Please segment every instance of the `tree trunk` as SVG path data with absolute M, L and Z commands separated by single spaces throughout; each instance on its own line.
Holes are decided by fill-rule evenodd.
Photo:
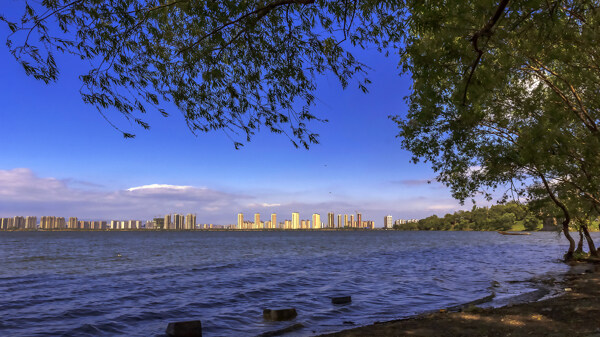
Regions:
M 575 247 L 575 242 L 569 232 L 569 225 L 570 219 L 568 215 L 567 216 L 568 212 L 566 212 L 566 217 L 562 224 L 563 226 L 562 230 L 564 235 L 567 239 L 569 242 L 569 248 L 567 252 L 564 256 L 565 261 L 569 261 L 574 259 L 573 258 Z
M 565 217 L 565 218 L 562 224 L 563 226 L 562 230 L 565 236 L 569 242 L 569 249 L 564 257 L 565 261 L 573 260 L 573 255 L 575 248 L 575 242 L 571 236 L 569 232 L 570 215 L 565 205 L 559 200 L 556 197 L 552 191 L 544 175 L 540 173 L 540 177 L 544 185 L 546 190 L 553 201 L 562 211 Z
M 588 244 L 590 255 L 594 257 L 598 257 L 598 251 L 597 251 L 594 243 L 593 240 L 590 235 L 588 230 L 587 225 L 582 225 L 582 230 Z
M 578 231 L 579 235 L 579 239 L 575 253 L 583 253 L 583 241 L 584 237 L 583 236 L 583 232 L 581 228 Z

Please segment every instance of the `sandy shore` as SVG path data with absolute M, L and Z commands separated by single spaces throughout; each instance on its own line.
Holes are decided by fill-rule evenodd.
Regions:
M 499 308 L 484 309 L 473 306 L 464 309 L 460 312 L 441 312 L 425 314 L 411 318 L 386 322 L 355 328 L 321 336 L 337 337 L 390 336 L 557 336 L 577 336 L 600 337 L 600 264 L 577 263 L 573 265 L 571 271 L 560 286 L 566 291 L 558 296 L 542 301 L 518 304 Z

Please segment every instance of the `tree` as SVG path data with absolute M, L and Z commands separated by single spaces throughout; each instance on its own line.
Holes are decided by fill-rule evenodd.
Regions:
M 529 231 L 533 231 L 538 230 L 541 224 L 541 220 L 536 217 L 533 215 L 529 214 L 523 219 L 523 223 L 525 230 Z
M 600 72 L 598 65 L 600 30 L 598 23 L 600 4 L 596 1 L 544 1 L 524 2 L 503 0 L 491 8 L 489 2 L 473 1 L 447 3 L 443 6 L 431 6 L 427 3 L 413 4 L 409 10 L 411 14 L 410 29 L 415 32 L 413 38 L 407 38 L 404 66 L 413 76 L 413 90 L 409 98 L 409 112 L 406 118 L 399 116 L 393 117 L 399 127 L 403 146 L 412 152 L 414 161 L 429 161 L 438 174 L 438 180 L 451 187 L 454 196 L 463 202 L 481 192 L 490 199 L 492 190 L 505 189 L 504 198 L 525 196 L 530 186 L 542 186 L 549 197 L 563 212 L 563 234 L 573 243 L 569 233 L 570 213 L 557 193 L 558 186 L 571 186 L 578 198 L 586 198 L 598 206 L 598 175 L 593 169 L 598 163 L 597 149 L 599 145 L 600 98 L 597 94 Z
M 233 136 L 240 134 L 247 142 L 261 126 L 275 133 L 285 133 L 296 147 L 318 142 L 318 135 L 310 132 L 307 123 L 312 120 L 325 121 L 311 113 L 309 109 L 315 102 L 316 76 L 327 73 L 333 73 L 345 88 L 354 75 L 365 75 L 364 67 L 346 48 L 350 46 L 392 47 L 398 40 L 400 10 L 394 1 L 332 1 L 319 0 L 225 1 L 211 2 L 184 0 L 44 0 L 40 2 L 24 2 L 24 14 L 20 19 L 0 17 L 12 32 L 6 41 L 10 51 L 28 75 L 47 83 L 54 81 L 59 77 L 59 68 L 55 60 L 55 53 L 70 53 L 92 65 L 89 71 L 81 75 L 83 101 L 96 107 L 107 119 L 116 112 L 146 129 L 150 127 L 142 115 L 153 108 L 166 116 L 165 103 L 169 102 L 183 114 L 190 130 L 195 133 L 222 130 Z M 368 79 L 360 77 L 357 85 L 365 91 Z M 245 140 L 234 139 L 236 149 Z M 134 137 L 132 133 L 123 131 L 124 137 Z

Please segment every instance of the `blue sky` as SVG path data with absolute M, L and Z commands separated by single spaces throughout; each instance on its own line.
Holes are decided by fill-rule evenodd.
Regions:
M 134 218 L 143 220 L 169 212 L 197 212 L 199 222 L 225 224 L 235 222 L 237 212 L 269 214 L 275 210 L 281 219 L 290 218 L 291 211 L 300 211 L 307 220 L 313 212 L 349 213 L 362 210 L 363 219 L 372 219 L 381 227 L 384 214 L 390 214 L 397 218 L 419 218 L 434 214 L 442 214 L 460 208 L 447 189 L 435 183 L 427 184 L 435 175 L 426 164 L 411 165 L 409 153 L 401 149 L 395 124 L 388 119 L 389 115 L 407 113 L 403 97 L 409 93 L 410 77 L 399 75 L 394 55 L 386 58 L 374 51 L 361 51 L 356 55 L 372 69 L 368 76 L 372 81 L 369 94 L 363 94 L 353 82 L 345 91 L 333 76 L 324 76 L 319 80 L 317 94 L 318 102 L 312 111 L 319 117 L 329 119 L 328 123 L 313 122 L 310 128 L 320 134 L 321 144 L 312 146 L 310 150 L 296 149 L 286 137 L 265 131 L 258 134 L 240 150 L 235 150 L 232 141 L 222 132 L 194 135 L 190 133 L 178 111 L 171 109 L 168 119 L 152 112 L 146 117 L 152 128 L 147 132 L 115 115 L 109 117 L 115 124 L 138 135 L 135 139 L 126 139 L 109 125 L 93 107 L 82 103 L 78 91 L 81 84 L 77 78 L 86 65 L 62 56 L 58 61 L 61 70 L 60 81 L 47 85 L 27 77 L 2 43 L 0 47 L 0 100 L 0 143 L 2 147 L 0 159 L 0 216 L 29 215 L 51 215 L 109 219 Z M 7 28 L 0 25 L 0 37 L 6 37 Z

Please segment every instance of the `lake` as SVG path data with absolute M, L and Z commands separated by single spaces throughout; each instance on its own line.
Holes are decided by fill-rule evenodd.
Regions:
M 558 277 L 569 268 L 558 261 L 566 249 L 567 241 L 555 233 L 540 232 L 527 236 L 505 236 L 490 232 L 313 231 L 308 232 L 0 232 L 0 335 L 47 336 L 162 336 L 169 321 L 201 319 L 205 336 L 253 336 L 300 322 L 307 327 L 284 336 L 308 336 L 407 316 L 471 301 L 496 293 L 495 303 L 499 304 L 513 296 L 534 290 L 534 278 Z M 262 309 L 296 307 L 299 316 L 291 322 L 269 322 L 262 319 Z M 332 305 L 330 297 L 352 295 L 352 304 Z M 594 239 L 600 241 L 600 233 L 593 233 Z

